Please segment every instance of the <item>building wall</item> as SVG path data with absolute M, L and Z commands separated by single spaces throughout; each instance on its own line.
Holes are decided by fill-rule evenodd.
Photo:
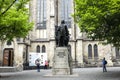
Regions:
M 89 59 L 88 58 L 88 45 L 91 44 L 92 46 L 92 50 L 94 52 L 93 47 L 95 43 L 98 47 L 98 59 L 99 63 L 101 61 L 103 57 L 107 57 L 105 58 L 110 62 L 107 62 L 111 64 L 109 65 L 113 65 L 110 58 L 112 56 L 110 55 L 115 55 L 114 51 L 110 49 L 113 48 L 109 45 L 105 45 L 99 44 L 99 41 L 92 41 L 89 39 L 87 39 L 86 34 L 81 32 L 80 31 L 80 30 L 77 24 L 74 23 L 74 19 L 72 17 L 71 28 L 67 28 L 69 29 L 70 37 L 70 41 L 69 43 L 71 47 L 71 53 L 73 61 L 73 63 L 74 65 L 77 61 L 77 66 L 79 66 L 84 67 L 85 61 L 90 62 L 90 63 L 95 61 L 94 58 L 94 53 L 92 52 L 92 54 L 93 56 L 91 60 Z M 54 53 L 55 55 L 54 50 L 56 45 L 55 44 L 55 29 L 56 21 L 55 21 L 57 17 L 56 18 L 55 6 L 56 8 L 55 3 L 54 1 L 56 0 L 47 0 L 47 6 L 46 4 L 47 10 L 47 20 L 46 27 L 47 25 L 46 29 L 34 29 L 37 27 L 36 24 L 36 11 L 37 13 L 36 5 L 35 5 L 37 0 L 32 0 L 32 4 L 30 5 L 31 7 L 30 11 L 32 14 L 31 13 L 32 18 L 31 16 L 32 22 L 33 20 L 35 24 L 34 27 L 33 32 L 32 30 L 31 35 L 35 35 L 33 36 L 35 37 L 31 36 L 31 38 L 33 41 L 31 42 L 30 53 L 31 51 L 35 52 L 36 48 L 34 47 L 39 44 L 40 46 L 44 44 L 46 46 L 46 50 L 48 57 L 49 62 L 50 60 L 50 66 L 52 66 L 52 61 Z M 60 25 L 61 18 L 60 17 L 61 1 L 62 0 L 58 0 L 58 16 L 59 14 L 58 19 L 58 24 Z M 74 12 L 74 4 L 73 2 L 72 4 L 72 8 L 71 10 L 73 14 Z M 42 39 L 46 39 L 47 41 L 48 42 L 44 41 L 41 41 L 39 40 Z M 73 0 L 72 0 L 72 2 L 75 1 Z M 37 41 L 38 39 L 39 41 Z
M 84 54 L 83 55 L 84 59 L 84 63 L 89 63 L 93 65 L 95 61 L 98 65 L 99 66 L 103 65 L 102 64 L 102 59 L 105 57 L 108 62 L 108 66 L 113 66 L 113 64 L 111 59 L 112 53 L 113 55 L 111 48 L 112 50 L 111 45 L 103 45 L 101 42 L 97 41 L 84 41 L 83 44 L 83 50 L 84 48 L 83 52 Z M 92 48 L 92 59 L 88 59 L 88 45 L 91 44 Z M 98 57 L 97 61 L 95 60 L 94 53 L 94 45 L 96 44 L 98 48 L 97 47 L 98 51 Z
M 82 40 L 78 40 L 76 43 L 76 57 L 78 65 L 79 66 L 83 67 L 83 53 L 84 55 L 83 48 L 83 41 Z

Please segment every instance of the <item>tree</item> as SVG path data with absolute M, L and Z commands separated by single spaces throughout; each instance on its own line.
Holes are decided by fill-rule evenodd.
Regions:
M 8 40 L 12 40 L 13 38 L 22 37 L 24 38 L 29 32 L 32 28 L 32 24 L 34 23 L 29 22 L 29 12 L 27 7 L 25 6 L 27 5 L 29 0 L 0 0 L 0 4 L 1 2 L 0 7 L 0 40 L 3 41 Z
M 112 44 L 117 47 L 120 47 L 120 34 L 119 36 L 120 32 L 120 0 L 75 0 L 75 11 L 74 16 L 76 23 L 78 23 L 79 26 L 82 32 L 87 32 L 85 33 L 89 36 L 87 37 L 94 39 L 92 40 L 97 40 L 106 41 L 107 44 Z

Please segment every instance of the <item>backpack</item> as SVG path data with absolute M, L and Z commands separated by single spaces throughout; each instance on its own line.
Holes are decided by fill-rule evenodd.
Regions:
M 107 63 L 107 61 L 105 60 L 103 60 L 103 65 L 106 65 Z
M 107 64 L 107 61 L 105 59 L 105 64 Z
M 35 62 L 36 65 L 40 65 L 40 62 L 38 58 Z

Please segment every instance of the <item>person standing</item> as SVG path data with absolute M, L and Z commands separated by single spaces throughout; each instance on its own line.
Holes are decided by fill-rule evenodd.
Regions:
M 44 69 L 47 69 L 48 65 L 48 61 L 46 60 L 45 59 L 45 64 Z
M 104 57 L 102 61 L 103 68 L 103 72 L 107 72 L 106 66 L 107 62 Z
M 35 63 L 37 66 L 37 72 L 40 72 L 40 59 L 36 59 Z

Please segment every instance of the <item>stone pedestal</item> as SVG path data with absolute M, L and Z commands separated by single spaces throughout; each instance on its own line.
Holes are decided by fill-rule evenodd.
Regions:
M 68 75 L 72 74 L 72 60 L 71 56 L 68 51 L 67 47 L 57 47 L 55 50 L 55 52 L 53 60 L 53 67 L 52 74 L 55 75 Z

